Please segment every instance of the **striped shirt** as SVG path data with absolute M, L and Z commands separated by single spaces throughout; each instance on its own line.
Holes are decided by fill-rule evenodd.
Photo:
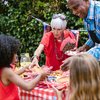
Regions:
M 94 1 L 90 0 L 90 4 L 87 16 L 88 17 L 84 18 L 84 23 L 85 27 L 88 31 L 92 31 L 94 30 L 97 32 L 95 33 L 99 40 L 100 40 L 100 2 L 98 1 Z M 94 44 L 89 34 L 89 39 L 88 40 L 85 44 L 91 47 L 95 46 L 94 45 Z

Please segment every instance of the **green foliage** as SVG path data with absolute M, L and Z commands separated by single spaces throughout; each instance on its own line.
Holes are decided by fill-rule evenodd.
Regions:
M 22 44 L 21 48 L 21 52 L 29 52 L 31 56 L 37 47 L 42 37 L 43 33 L 43 27 L 42 23 L 40 23 L 31 17 L 31 15 L 35 16 L 35 17 L 39 18 L 44 21 L 50 23 L 52 15 L 55 13 L 62 13 L 66 14 L 66 15 L 68 19 L 68 23 L 67 27 L 71 29 L 78 29 L 83 27 L 83 24 L 82 19 L 80 19 L 76 17 L 73 15 L 72 14 L 66 6 L 66 0 L 8 0 L 8 3 L 6 4 L 4 4 L 3 0 L 1 0 L 0 3 L 0 32 L 3 33 L 8 34 L 14 36 L 19 39 L 20 39 L 21 44 Z M 84 39 L 81 39 L 83 40 L 81 44 L 81 41 L 80 42 L 80 46 L 84 41 Z M 83 37 L 85 36 L 82 33 Z M 44 57 L 43 54 L 42 57 Z

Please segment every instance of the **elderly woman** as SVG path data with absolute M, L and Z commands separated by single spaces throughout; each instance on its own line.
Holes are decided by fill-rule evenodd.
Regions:
M 61 51 L 61 47 L 60 49 L 63 40 L 69 37 L 71 39 L 75 40 L 75 36 L 68 30 L 66 30 L 66 26 L 67 22 L 66 20 L 66 16 L 62 14 L 54 14 L 51 21 L 51 26 L 52 30 L 51 31 L 44 34 L 42 39 L 38 47 L 34 53 L 33 60 L 30 66 L 35 65 L 37 65 L 38 67 L 39 57 L 41 54 L 43 50 L 46 56 L 46 61 L 45 65 L 49 67 L 52 66 L 53 66 L 52 70 L 58 70 L 64 59 L 68 58 L 69 57 L 62 52 L 64 51 Z

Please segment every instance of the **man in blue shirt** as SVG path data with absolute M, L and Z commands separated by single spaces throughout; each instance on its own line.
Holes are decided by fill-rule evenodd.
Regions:
M 85 0 L 68 0 L 68 5 L 71 10 L 72 10 L 73 14 L 78 15 L 76 16 L 80 16 L 79 17 L 84 19 L 84 24 L 89 34 L 89 38 L 85 44 L 81 47 L 76 50 L 80 52 L 83 51 L 87 51 L 88 53 L 93 55 L 96 59 L 100 61 L 100 3 L 99 1 Z

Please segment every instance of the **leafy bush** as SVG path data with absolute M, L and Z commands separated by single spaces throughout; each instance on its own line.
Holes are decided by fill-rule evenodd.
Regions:
M 0 10 L 1 8 L 0 15 L 0 32 L 6 34 L 14 36 L 19 39 L 20 39 L 21 44 L 22 44 L 21 48 L 21 52 L 29 52 L 32 57 L 33 53 L 37 47 L 42 37 L 43 33 L 43 27 L 42 23 L 40 23 L 31 17 L 32 15 L 38 18 L 39 18 L 44 21 L 50 23 L 51 17 L 54 13 L 63 13 L 67 16 L 68 20 L 68 24 L 67 27 L 71 29 L 78 29 L 83 27 L 83 24 L 82 19 L 80 19 L 72 15 L 68 8 L 66 6 L 66 0 L 32 0 L 9 0 L 7 1 L 4 0 L 0 1 Z M 82 40 L 81 38 L 80 45 L 82 45 L 84 41 L 84 40 L 88 39 L 87 38 L 83 38 Z M 86 33 L 85 36 L 82 32 L 82 37 L 86 36 Z M 43 61 L 44 56 L 42 53 L 42 59 Z M 40 62 L 42 63 L 44 62 Z

